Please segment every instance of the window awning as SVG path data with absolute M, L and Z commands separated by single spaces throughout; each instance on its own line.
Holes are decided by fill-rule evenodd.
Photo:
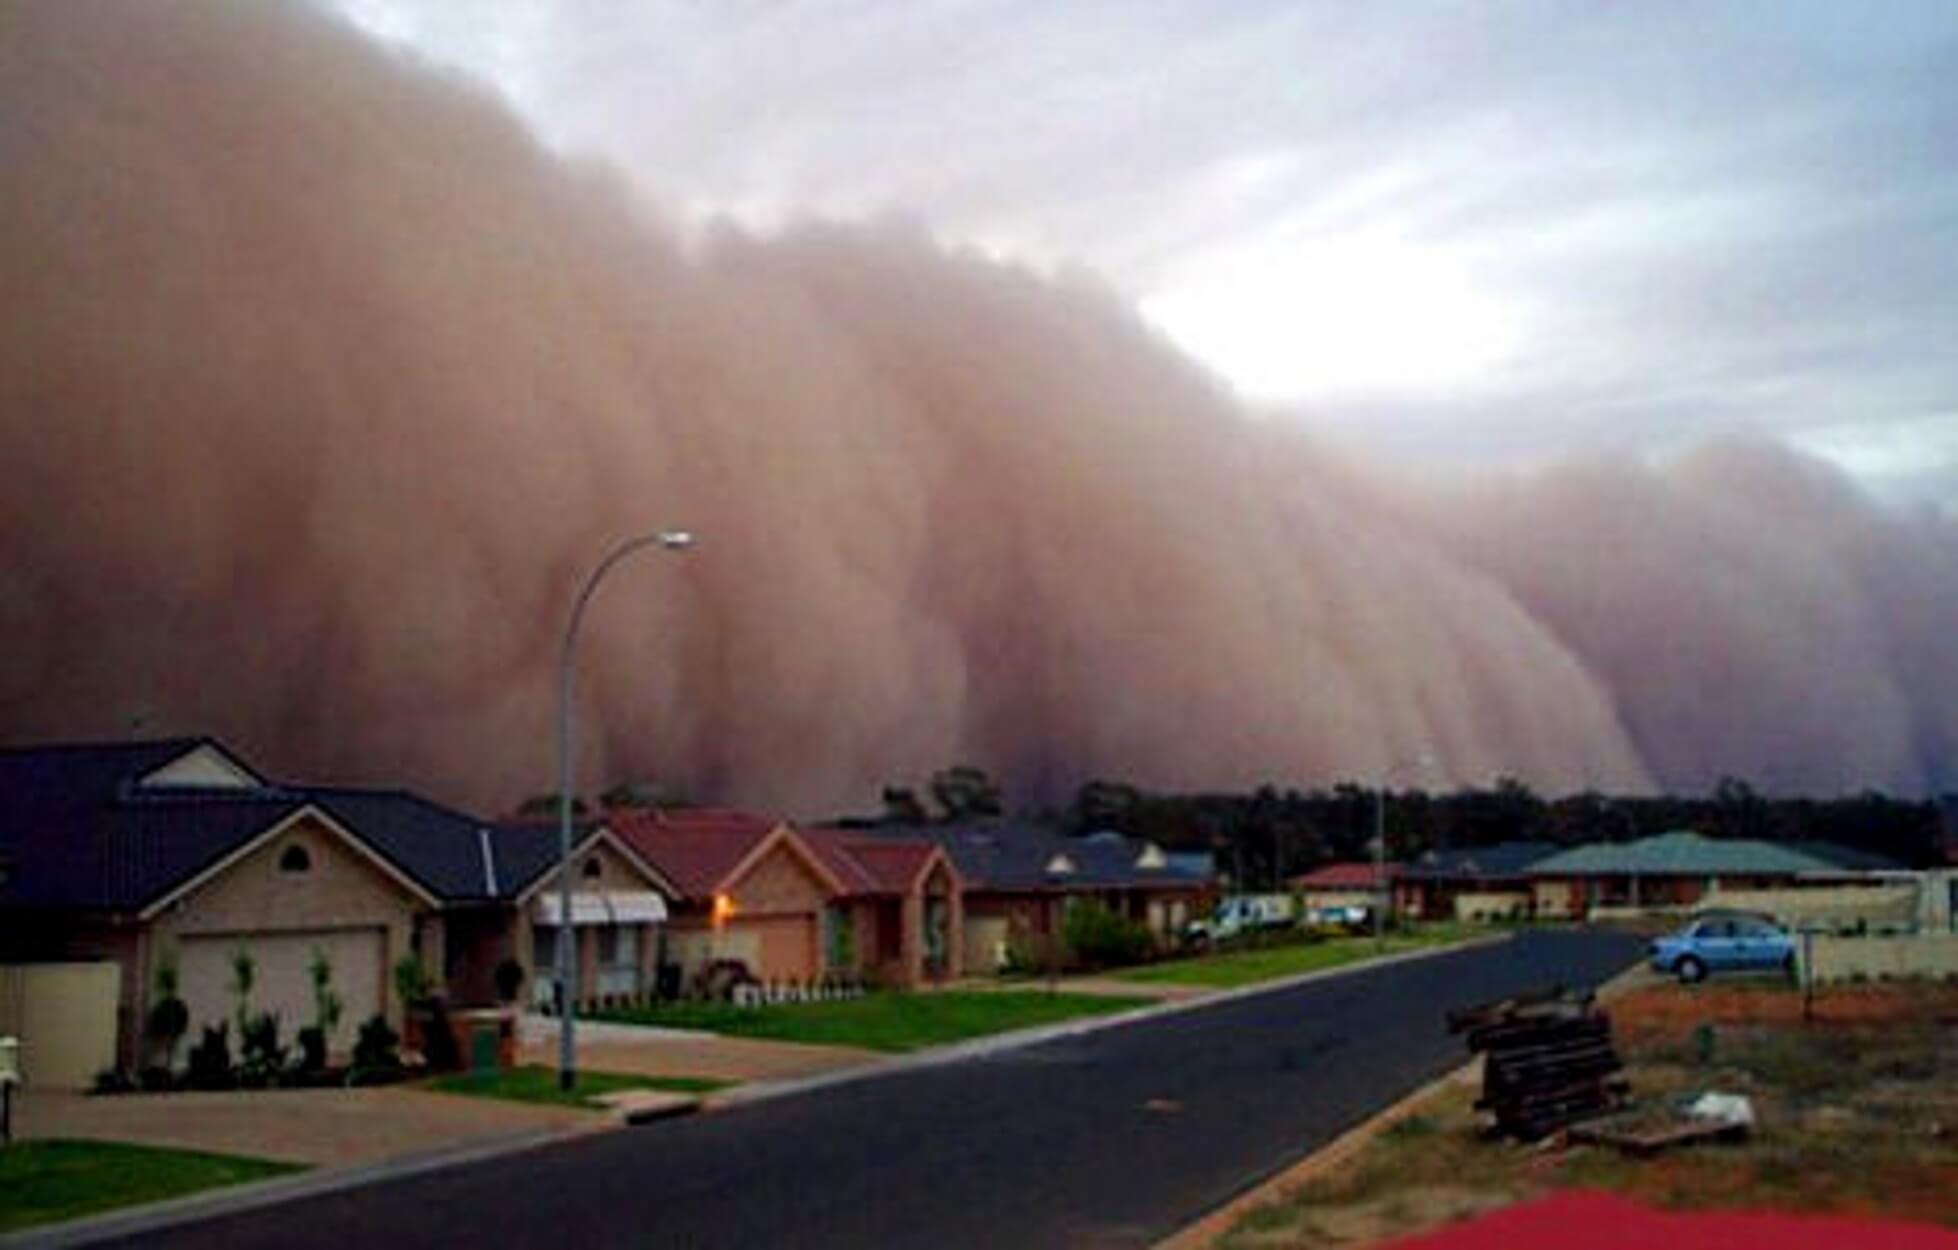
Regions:
M 651 891 L 601 893 L 577 892 L 571 896 L 572 926 L 600 926 L 664 921 L 668 914 L 663 896 Z M 550 927 L 562 926 L 560 899 L 556 892 L 547 891 L 536 898 L 533 909 L 534 924 Z

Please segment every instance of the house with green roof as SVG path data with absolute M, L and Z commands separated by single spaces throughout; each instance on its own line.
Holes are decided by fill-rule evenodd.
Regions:
M 1813 849 L 1749 839 L 1717 839 L 1682 830 L 1622 843 L 1595 843 L 1575 847 L 1537 861 L 1529 868 L 1538 915 L 1583 918 L 1599 907 L 1691 907 L 1715 891 L 1772 889 L 1803 881 L 1826 882 L 1859 876 L 1859 871 Z

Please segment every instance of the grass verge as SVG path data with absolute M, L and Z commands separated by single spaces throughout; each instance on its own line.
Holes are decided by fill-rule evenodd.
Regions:
M 740 1007 L 723 1003 L 674 1003 L 596 1013 L 592 1018 L 621 1023 L 702 1030 L 728 1035 L 828 1045 L 845 1045 L 890 1052 L 906 1052 L 987 1035 L 1152 1004 L 1150 997 L 1011 991 L 949 991 L 934 993 L 876 993 L 839 1001 Z
M 1360 962 L 1375 956 L 1455 943 L 1471 936 L 1484 936 L 1495 930 L 1469 930 L 1450 926 L 1389 935 L 1381 946 L 1368 937 L 1342 937 L 1244 949 L 1170 961 L 1112 973 L 1113 978 L 1140 984 L 1185 984 L 1219 988 L 1231 988 Z
M 431 1079 L 423 1087 L 432 1091 L 522 1102 L 599 1109 L 605 1108 L 597 1097 L 617 1092 L 641 1089 L 704 1095 L 731 1086 L 733 1082 L 698 1077 L 669 1077 L 587 1071 L 577 1072 L 575 1088 L 567 1092 L 559 1087 L 557 1070 L 541 1065 L 526 1065 L 505 1071 L 455 1074 Z
M 173 1198 L 211 1188 L 270 1178 L 303 1170 L 300 1165 L 259 1159 L 107 1142 L 72 1140 L 29 1140 L 0 1148 L 0 1234 L 79 1217 L 119 1207 Z

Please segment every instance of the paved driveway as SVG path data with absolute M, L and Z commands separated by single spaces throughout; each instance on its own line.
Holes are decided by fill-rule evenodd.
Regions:
M 543 1132 L 605 1126 L 609 1119 L 598 1112 L 419 1091 L 398 1086 L 343 1090 L 280 1090 L 96 1096 L 63 1092 L 32 1095 L 18 1100 L 16 1129 L 21 1137 L 102 1139 L 260 1157 L 321 1166 L 352 1165 L 531 1137 Z
M 1461 1042 L 1443 1030 L 1445 1009 L 1549 983 L 1601 982 L 1637 958 L 1638 940 L 1607 934 L 1542 931 L 1505 944 L 1453 951 L 998 1054 L 920 1068 L 640 1129 L 582 1137 L 551 1147 L 146 1235 L 144 1246 L 774 1246 L 1144 1246 L 1168 1234 L 1464 1058 Z

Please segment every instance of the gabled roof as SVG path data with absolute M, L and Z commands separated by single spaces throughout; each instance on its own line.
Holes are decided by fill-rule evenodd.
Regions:
M 1294 888 L 1305 890 L 1363 890 L 1373 888 L 1376 881 L 1376 866 L 1370 861 L 1349 861 L 1328 864 L 1290 882 Z M 1402 869 L 1402 865 L 1390 862 L 1381 866 L 1381 875 L 1389 882 L 1394 881 Z
M 786 842 L 827 886 L 839 893 L 849 893 L 850 881 L 838 874 L 821 853 L 789 825 L 774 818 L 734 809 L 635 809 L 610 812 L 606 823 L 629 848 L 659 870 L 685 898 L 703 901 L 727 889 L 776 841 Z
M 1482 847 L 1434 849 L 1427 852 L 1403 867 L 1400 878 L 1412 881 L 1466 881 L 1519 878 L 1533 872 L 1536 864 L 1557 851 L 1556 844 L 1539 841 L 1509 841 Z
M 498 880 L 493 870 L 498 835 L 473 817 L 403 790 L 269 784 L 210 738 L 188 738 L 151 742 L 79 744 L 0 751 L 0 855 L 11 863 L 0 889 L 0 904 L 138 912 L 217 866 L 296 814 L 311 808 L 424 895 L 453 902 L 511 897 L 508 879 Z M 143 783 L 182 759 L 212 754 L 226 765 L 222 784 Z M 218 775 L 207 767 L 191 775 Z
M 1067 837 L 1039 827 L 1001 822 L 970 825 L 883 826 L 863 831 L 881 840 L 928 841 L 943 847 L 967 888 L 1009 891 L 1098 888 L 1197 888 L 1209 883 L 1210 877 L 1168 856 L 1145 857 L 1160 863 L 1158 867 L 1141 866 L 1147 843 L 1115 833 L 1102 833 L 1082 838 Z M 1073 871 L 1050 871 L 1050 865 L 1070 864 Z
M 818 851 L 849 887 L 848 894 L 889 895 L 910 893 L 934 860 L 943 860 L 956 878 L 957 870 L 938 843 L 923 839 L 905 840 L 873 837 L 864 831 L 827 828 L 798 829 L 808 843 Z
M 1742 875 L 1776 876 L 1838 870 L 1828 862 L 1775 843 L 1744 839 L 1714 839 L 1689 831 L 1677 831 L 1624 843 L 1599 843 L 1576 847 L 1539 861 L 1531 869 L 1532 875 L 1563 876 L 1625 875 L 1680 876 Z

